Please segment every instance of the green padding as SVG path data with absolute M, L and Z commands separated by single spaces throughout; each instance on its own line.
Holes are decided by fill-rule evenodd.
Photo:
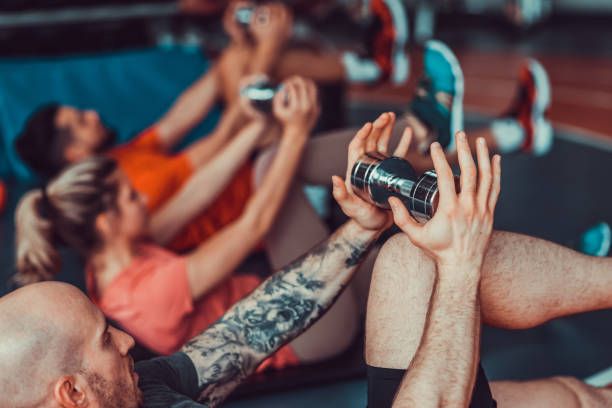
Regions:
M 84 108 L 93 108 L 99 111 L 105 121 L 120 131 L 120 140 L 125 141 L 150 125 L 166 111 L 178 95 L 206 70 L 210 64 L 206 57 L 192 49 L 141 49 L 115 53 L 47 59 L 0 60 L 0 175 L 12 174 L 22 179 L 31 179 L 32 175 L 19 159 L 14 151 L 13 144 L 25 121 L 35 108 L 43 104 L 54 101 Z M 220 111 L 217 107 L 189 137 L 188 141 L 207 133 L 213 128 L 219 117 Z
M 286 392 L 268 395 L 256 398 L 252 398 L 225 404 L 224 408 L 284 408 L 288 407 L 295 408 L 314 408 L 365 407 L 367 403 L 367 386 L 365 380 L 345 382 L 325 386 L 309 388 L 290 392 Z

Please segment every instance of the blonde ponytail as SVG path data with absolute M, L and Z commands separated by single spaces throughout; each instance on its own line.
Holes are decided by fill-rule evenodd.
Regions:
M 43 192 L 40 188 L 29 192 L 20 200 L 16 212 L 16 259 L 18 274 L 13 278 L 18 284 L 23 285 L 53 279 L 59 272 L 61 268 L 61 258 L 54 244 L 54 237 L 53 226 L 50 220 L 41 215 L 41 208 L 43 204 Z
M 110 158 L 100 157 L 92 157 L 67 168 L 48 184 L 44 190 L 38 189 L 27 193 L 21 200 L 16 211 L 16 259 L 18 274 L 13 278 L 16 283 L 23 285 L 40 281 L 53 279 L 60 271 L 62 262 L 57 247 L 61 245 L 74 250 L 85 259 L 102 246 L 102 239 L 96 229 L 94 221 L 99 214 L 109 210 L 117 211 L 118 178 L 114 177 L 117 167 L 116 162 Z

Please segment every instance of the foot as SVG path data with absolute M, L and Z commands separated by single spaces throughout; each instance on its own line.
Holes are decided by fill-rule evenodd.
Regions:
M 407 81 L 409 74 L 409 58 L 406 52 L 406 47 L 408 39 L 408 18 L 406 10 L 401 0 L 370 0 L 370 9 L 373 20 L 372 24 L 373 26 L 371 40 L 369 41 L 370 51 L 374 60 L 380 68 L 382 74 L 381 79 L 389 79 L 393 84 L 398 85 Z
M 519 83 L 519 88 L 511 109 L 506 116 L 514 118 L 524 128 L 525 136 L 521 148 L 523 152 L 531 153 L 537 156 L 545 155 L 551 148 L 553 140 L 553 131 L 550 123 L 545 116 L 551 100 L 551 90 L 549 80 L 545 70 L 540 63 L 533 59 L 530 59 L 525 62 L 520 71 Z
M 610 250 L 612 235 L 611 227 L 605 222 L 600 222 L 587 230 L 581 235 L 580 244 L 580 252 L 588 255 L 602 257 L 607 256 Z
M 420 150 L 427 149 L 430 143 L 436 140 L 448 151 L 454 151 L 455 147 L 454 135 L 463 128 L 463 101 L 464 83 L 462 69 L 455 55 L 444 43 L 434 40 L 426 41 L 424 56 L 424 71 L 418 88 L 410 107 L 411 114 L 429 129 L 427 137 L 417 137 Z

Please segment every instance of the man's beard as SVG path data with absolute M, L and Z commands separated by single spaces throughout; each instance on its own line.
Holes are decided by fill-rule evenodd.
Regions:
M 100 407 L 109 408 L 139 408 L 143 406 L 143 400 L 142 393 L 139 388 L 134 389 L 134 384 L 129 384 L 123 380 L 118 380 L 113 382 L 105 379 L 97 373 L 86 372 L 85 375 L 89 384 L 95 395 Z
M 93 153 L 100 154 L 104 153 L 114 147 L 117 141 L 118 137 L 118 133 L 116 130 L 108 128 L 104 128 L 105 133 L 103 138 Z

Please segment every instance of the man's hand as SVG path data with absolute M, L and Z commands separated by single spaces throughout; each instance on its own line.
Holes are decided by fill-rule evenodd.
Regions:
M 246 31 L 240 25 L 236 19 L 236 11 L 242 7 L 248 6 L 254 4 L 250 1 L 239 0 L 233 1 L 226 8 L 223 18 L 223 25 L 232 42 L 237 45 L 243 45 L 248 44 L 248 37 Z
M 239 105 L 242 111 L 249 119 L 254 120 L 261 122 L 266 121 L 267 117 L 265 113 L 262 112 L 254 107 L 252 102 L 247 96 L 240 93 L 238 96 L 239 100 Z M 239 90 L 241 90 L 245 87 L 261 83 L 268 80 L 268 76 L 261 74 L 254 74 L 241 78 L 239 85 Z
M 384 229 L 391 225 L 392 220 L 390 212 L 381 209 L 363 200 L 353 193 L 350 178 L 351 171 L 356 161 L 366 153 L 376 151 L 386 154 L 395 120 L 395 113 L 382 113 L 373 124 L 368 122 L 356 133 L 348 148 L 348 162 L 345 180 L 336 175 L 332 177 L 334 197 L 346 215 L 354 220 L 365 229 L 374 230 Z M 412 139 L 412 132 L 410 128 L 406 128 L 399 144 L 392 155 L 403 158 L 407 153 Z
M 256 8 L 250 27 L 250 30 L 257 45 L 270 46 L 277 48 L 283 47 L 291 36 L 293 29 L 293 19 L 290 10 L 281 3 L 275 2 L 265 4 Z
M 413 243 L 425 251 L 440 266 L 470 266 L 469 270 L 480 271 L 484 256 L 492 230 L 495 206 L 500 192 L 501 160 L 500 155 L 495 155 L 491 162 L 485 141 L 481 137 L 477 141 L 477 156 L 479 171 L 478 175 L 465 134 L 460 131 L 457 135 L 457 151 L 461 173 L 460 179 L 461 185 L 460 193 L 456 192 L 453 173 L 438 142 L 431 145 L 431 155 L 438 178 L 439 194 L 439 205 L 433 218 L 423 225 L 414 220 L 400 200 L 394 197 L 389 199 L 396 224 L 405 232 Z
M 297 137 L 307 137 L 314 126 L 320 114 L 320 106 L 318 100 L 318 95 L 317 88 L 313 81 L 300 77 L 292 77 L 282 82 L 283 88 L 275 96 L 273 102 L 273 111 L 274 115 L 281 123 L 285 129 L 285 134 L 291 133 Z M 288 129 L 293 132 L 287 132 Z

